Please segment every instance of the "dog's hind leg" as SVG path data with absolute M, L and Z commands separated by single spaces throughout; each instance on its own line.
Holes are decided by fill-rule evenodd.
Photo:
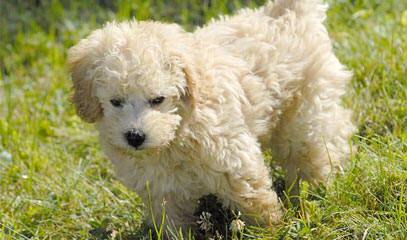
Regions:
M 331 173 L 343 167 L 344 162 L 348 157 L 350 150 L 349 138 L 355 129 L 351 121 L 351 111 L 343 108 L 340 104 L 345 85 L 350 76 L 350 74 L 342 69 L 339 65 L 321 68 L 308 75 L 314 77 L 311 79 L 305 79 L 306 82 L 304 87 L 285 110 L 283 115 L 272 134 L 272 155 L 281 162 L 282 166 L 286 169 L 286 186 L 295 186 L 299 178 L 304 179 L 314 184 L 327 181 Z M 298 194 L 298 189 L 293 188 L 290 194 Z

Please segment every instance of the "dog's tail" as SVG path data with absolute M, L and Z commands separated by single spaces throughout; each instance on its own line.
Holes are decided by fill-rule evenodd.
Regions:
M 292 14 L 294 13 L 297 18 L 312 18 L 320 21 L 321 22 L 325 20 L 326 16 L 327 4 L 325 4 L 320 0 L 277 0 L 273 1 L 269 1 L 264 7 L 264 14 L 265 14 L 273 18 L 277 18 L 284 15 L 288 14 Z

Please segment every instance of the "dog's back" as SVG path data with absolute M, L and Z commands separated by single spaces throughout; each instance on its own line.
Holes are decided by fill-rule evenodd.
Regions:
M 345 91 L 345 87 L 352 74 L 339 61 L 334 54 L 331 41 L 324 25 L 327 6 L 318 0 L 277 0 L 257 9 L 243 9 L 233 16 L 229 17 L 220 17 L 194 33 L 208 42 L 227 50 L 230 54 L 246 61 L 252 73 L 264 82 L 264 88 L 255 90 L 246 82 L 240 82 L 249 99 L 256 99 L 256 95 L 266 90 L 268 98 L 261 97 L 262 101 L 257 103 L 271 102 L 272 108 L 269 129 L 258 136 L 264 147 L 272 146 L 273 156 L 281 160 L 290 173 L 292 179 L 296 178 L 296 168 L 302 168 L 300 174 L 303 178 L 315 181 L 326 179 L 331 169 L 340 167 L 349 152 L 347 141 L 354 129 L 350 120 L 351 112 L 340 107 L 341 97 Z M 329 152 L 329 157 L 323 150 L 324 146 Z M 339 134 L 334 129 L 343 129 Z M 260 116 L 262 113 L 255 112 Z
M 257 90 L 267 90 L 273 109 L 270 120 L 273 124 L 277 123 L 281 113 L 288 107 L 307 82 L 307 72 L 315 62 L 319 60 L 321 54 L 331 53 L 331 43 L 323 24 L 327 7 L 318 0 L 280 0 L 275 2 L 269 2 L 263 7 L 256 9 L 243 9 L 231 17 L 223 16 L 211 22 L 206 26 L 197 30 L 194 35 L 206 42 L 217 45 L 226 50 L 231 54 L 246 61 L 251 71 L 264 82 L 264 89 Z M 256 99 L 256 96 L 249 96 L 255 94 L 259 94 L 259 91 L 250 91 L 251 87 L 244 88 L 251 83 L 241 83 L 249 99 Z M 262 112 L 257 112 L 259 119 L 264 119 Z M 261 102 L 265 102 L 266 98 L 262 97 Z M 269 135 L 267 131 L 263 133 Z

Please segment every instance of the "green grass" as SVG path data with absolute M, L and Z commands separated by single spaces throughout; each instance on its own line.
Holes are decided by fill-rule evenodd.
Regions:
M 95 130 L 77 117 L 70 101 L 71 85 L 65 66 L 67 49 L 107 20 L 136 18 L 166 21 L 175 21 L 190 29 L 221 13 L 228 13 L 239 7 L 260 5 L 264 1 L 209 1 L 187 1 L 175 0 L 170 4 L 163 1 L 120 0 L 115 3 L 108 1 L 69 1 L 65 0 L 19 1 L 1 0 L 0 6 L 0 239 L 99 239 L 109 236 L 113 239 L 139 239 L 141 219 L 143 208 L 137 195 L 123 186 L 116 178 L 111 165 L 101 153 Z M 272 229 L 249 227 L 244 238 L 283 239 L 407 239 L 407 4 L 405 0 L 345 0 L 335 1 L 331 0 L 327 24 L 338 56 L 355 74 L 343 103 L 354 110 L 354 118 L 359 130 L 353 140 L 358 149 L 352 156 L 348 169 L 328 186 L 311 189 L 303 184 L 301 193 L 302 203 L 299 212 L 288 210 L 281 224 Z

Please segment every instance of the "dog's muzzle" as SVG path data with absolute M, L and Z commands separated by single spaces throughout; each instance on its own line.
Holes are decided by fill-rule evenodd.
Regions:
M 135 148 L 137 148 L 142 145 L 145 140 L 145 135 L 141 130 L 135 129 L 131 129 L 124 134 L 124 135 L 129 145 Z

